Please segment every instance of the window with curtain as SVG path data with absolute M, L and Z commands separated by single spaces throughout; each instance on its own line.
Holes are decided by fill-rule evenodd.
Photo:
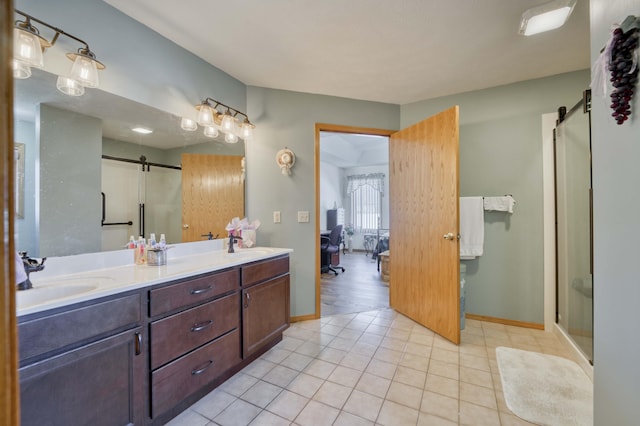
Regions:
M 350 198 L 350 222 L 353 226 L 356 232 L 375 232 L 379 227 L 382 220 L 381 216 L 382 210 L 382 197 L 384 193 L 384 176 L 383 172 L 364 175 L 353 175 L 347 176 L 347 193 Z

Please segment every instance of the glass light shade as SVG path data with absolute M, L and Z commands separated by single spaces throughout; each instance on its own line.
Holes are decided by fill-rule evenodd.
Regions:
M 181 128 L 184 130 L 189 131 L 193 131 L 197 130 L 197 124 L 194 120 L 187 118 L 182 118 L 181 121 Z
M 197 124 L 204 127 L 209 127 L 214 124 L 214 120 L 213 109 L 207 104 L 202 104 L 198 106 L 199 110 L 197 120 Z
M 253 129 L 256 127 L 247 121 L 245 121 L 241 126 L 241 134 L 243 139 L 245 140 L 249 139 L 253 137 Z
M 13 72 L 13 77 L 16 79 L 26 79 L 30 77 L 32 73 L 31 68 L 27 65 L 15 59 L 12 59 L 11 64 Z
M 75 80 L 68 77 L 59 76 L 56 83 L 56 86 L 59 91 L 67 95 L 72 96 L 81 96 L 85 93 L 85 87 Z
M 18 28 L 14 28 L 14 58 L 30 67 L 44 68 L 44 61 L 41 43 L 40 42 L 40 37 L 28 31 Z
M 536 7 L 529 9 L 523 13 L 520 25 L 519 33 L 523 35 L 528 36 L 552 30 L 561 27 L 566 22 L 573 10 L 577 0 L 554 0 Z
M 222 117 L 220 126 L 223 131 L 226 132 L 233 132 L 235 129 L 235 118 L 231 116 L 229 111 L 227 110 Z
M 76 55 L 70 74 L 70 77 L 86 87 L 95 88 L 99 86 L 99 81 L 96 62 L 90 58 L 79 54 Z
M 225 141 L 228 143 L 237 143 L 238 141 L 238 136 L 234 133 L 227 133 L 225 136 Z
M 218 129 L 214 127 L 209 126 L 204 128 L 204 135 L 207 137 L 214 138 L 218 137 L 219 133 Z

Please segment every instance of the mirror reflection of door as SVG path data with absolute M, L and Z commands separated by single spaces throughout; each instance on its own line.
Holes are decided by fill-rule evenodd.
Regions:
M 456 344 L 460 343 L 460 321 L 459 244 L 456 238 L 450 239 L 442 238 L 447 233 L 459 234 L 459 160 L 459 110 L 456 106 L 391 135 L 389 150 L 391 236 L 390 240 L 390 304 L 393 308 Z
M 244 218 L 244 185 L 243 156 L 206 155 L 200 154 L 182 154 L 182 242 L 200 241 L 206 239 L 209 232 L 215 237 L 224 238 L 227 234 L 225 227 L 233 217 Z

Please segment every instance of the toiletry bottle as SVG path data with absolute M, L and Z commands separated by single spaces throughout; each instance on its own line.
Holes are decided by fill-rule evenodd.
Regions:
M 136 243 L 133 235 L 131 235 L 128 243 L 127 248 L 131 249 L 135 249 L 136 245 Z
M 165 234 L 161 234 L 160 239 L 159 245 L 161 249 L 164 249 L 166 246 L 166 241 Z
M 155 233 L 150 233 L 149 242 L 148 241 L 150 248 L 156 248 L 156 243 L 157 245 Z
M 141 265 L 146 263 L 146 243 L 144 237 L 140 236 L 138 242 L 138 248 L 137 246 L 136 250 L 138 253 L 137 261 L 136 263 Z

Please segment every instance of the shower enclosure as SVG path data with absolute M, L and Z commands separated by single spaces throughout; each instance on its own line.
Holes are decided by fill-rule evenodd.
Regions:
M 136 240 L 141 235 L 148 239 L 150 233 L 155 233 L 158 240 L 163 232 L 168 243 L 176 243 L 181 241 L 181 167 L 150 163 L 143 157 L 139 160 L 128 160 L 114 157 L 102 156 L 102 251 L 123 249 L 132 234 Z
M 567 112 L 565 107 L 559 108 L 559 118 L 555 133 L 555 164 L 557 241 L 557 278 L 556 283 L 557 299 L 557 322 L 592 363 L 593 361 L 593 265 L 592 210 L 591 147 L 590 122 L 590 91 L 585 91 L 583 98 Z

